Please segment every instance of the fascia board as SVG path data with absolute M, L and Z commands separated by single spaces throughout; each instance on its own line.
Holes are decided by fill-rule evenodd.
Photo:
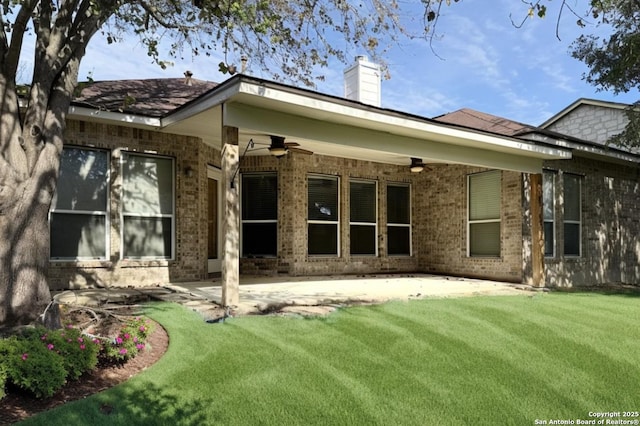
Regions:
M 68 111 L 68 118 L 83 119 L 91 121 L 99 121 L 138 127 L 149 127 L 154 129 L 158 129 L 162 126 L 161 119 L 138 115 L 101 110 L 96 108 L 90 108 L 71 105 Z

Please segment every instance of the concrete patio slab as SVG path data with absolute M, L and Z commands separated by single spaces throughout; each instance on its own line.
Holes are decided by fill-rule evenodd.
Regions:
M 240 303 L 234 310 L 237 314 L 248 314 L 275 311 L 287 306 L 312 306 L 351 303 L 380 303 L 392 300 L 405 300 L 432 297 L 458 297 L 480 295 L 521 295 L 532 288 L 521 284 L 424 274 L 395 274 L 389 275 L 344 276 L 291 277 L 241 276 Z M 221 303 L 221 285 L 218 279 L 209 281 L 185 283 L 174 283 L 167 287 L 179 292 L 185 292 L 219 304 Z

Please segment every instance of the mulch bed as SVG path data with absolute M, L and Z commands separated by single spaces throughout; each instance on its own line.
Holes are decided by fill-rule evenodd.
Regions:
M 116 365 L 99 366 L 94 370 L 83 375 L 76 381 L 69 382 L 51 398 L 37 399 L 17 389 L 9 388 L 6 396 L 0 400 L 0 425 L 6 425 L 23 420 L 38 413 L 49 410 L 57 406 L 76 400 L 81 399 L 114 386 L 127 380 L 158 361 L 164 354 L 168 348 L 169 338 L 165 330 L 158 324 L 154 322 L 154 332 L 148 337 L 146 349 L 124 364 Z

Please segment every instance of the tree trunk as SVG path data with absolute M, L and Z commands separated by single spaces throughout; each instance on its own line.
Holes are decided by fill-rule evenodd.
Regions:
M 37 319 L 51 299 L 47 280 L 49 261 L 49 233 L 48 214 L 51 198 L 47 188 L 56 171 L 48 167 L 39 167 L 37 173 L 35 173 L 16 190 L 17 201 L 8 211 L 4 211 L 0 218 L 0 324 L 14 325 L 30 323 Z

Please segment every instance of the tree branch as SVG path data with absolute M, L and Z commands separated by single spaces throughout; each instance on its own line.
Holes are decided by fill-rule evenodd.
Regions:
M 10 45 L 3 60 L 5 65 L 3 69 L 7 78 L 15 79 L 19 63 L 20 54 L 22 49 L 22 44 L 28 23 L 37 4 L 37 0 L 30 0 L 22 3 L 22 5 L 14 22 Z

